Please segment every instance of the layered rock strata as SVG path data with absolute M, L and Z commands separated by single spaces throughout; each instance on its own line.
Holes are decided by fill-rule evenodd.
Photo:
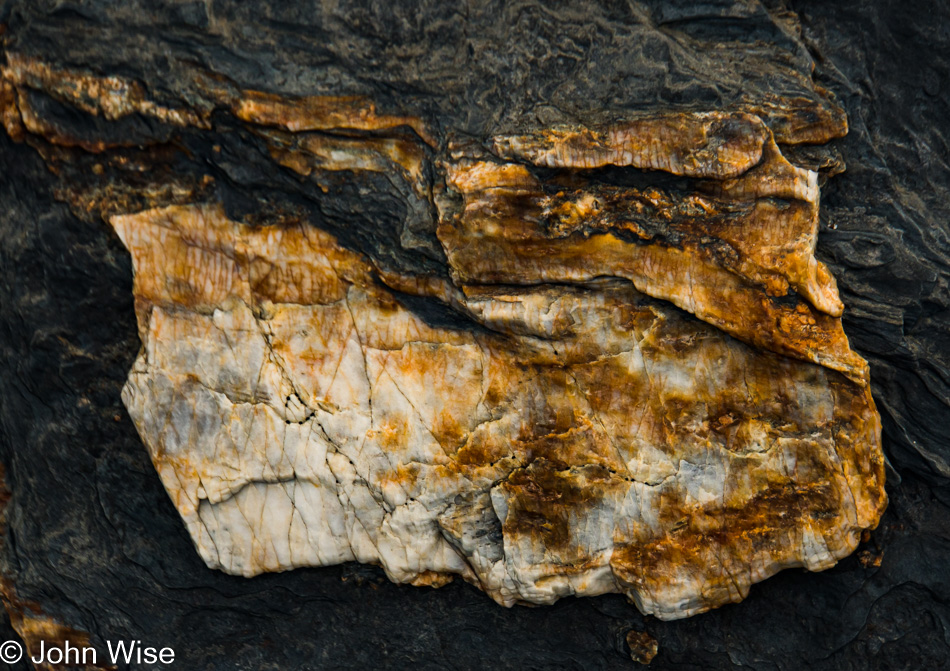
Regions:
M 193 109 L 156 103 L 133 81 L 56 69 L 9 53 L 0 90 L 0 115 L 11 137 L 32 141 L 55 169 L 90 155 L 114 156 L 93 166 L 91 184 L 62 193 L 71 206 L 105 215 L 131 254 L 141 350 L 122 397 L 204 561 L 240 576 L 355 560 L 380 565 L 395 582 L 439 586 L 458 574 L 503 604 L 552 602 L 563 596 L 623 592 L 644 612 L 671 620 L 744 598 L 752 584 L 786 567 L 824 570 L 855 549 L 863 530 L 875 527 L 885 504 L 879 418 L 869 391 L 867 365 L 847 344 L 835 280 L 814 255 L 819 203 L 818 174 L 794 147 L 842 136 L 847 128 L 833 106 L 795 103 L 633 115 L 618 121 L 504 129 L 478 140 L 401 113 L 382 113 L 367 98 L 328 96 L 292 98 L 242 90 L 206 75 L 195 79 L 206 104 Z M 357 199 L 346 202 L 354 222 L 331 231 L 287 203 L 244 219 L 230 215 L 213 195 L 214 179 L 142 178 L 150 161 L 123 154 L 140 141 L 127 134 L 73 135 L 67 115 L 47 114 L 48 98 L 113 124 L 134 116 L 193 133 L 212 132 L 222 114 L 255 139 L 275 172 L 326 193 L 342 180 L 370 193 L 379 175 L 404 207 L 393 230 L 362 230 Z

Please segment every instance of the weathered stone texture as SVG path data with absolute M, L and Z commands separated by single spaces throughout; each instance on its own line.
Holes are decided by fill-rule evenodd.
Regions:
M 182 669 L 398 668 L 619 669 L 652 658 L 651 668 L 945 668 L 950 661 L 949 515 L 950 343 L 948 7 L 931 2 L 756 0 L 506 3 L 115 0 L 0 0 L 0 458 L 10 496 L 1 495 L 0 597 L 9 613 L 0 634 L 37 644 L 134 639 L 175 647 Z M 560 602 L 549 608 L 498 608 L 502 604 Z
M 143 347 L 122 397 L 205 562 L 240 575 L 356 560 L 381 565 L 393 581 L 439 585 L 458 573 L 502 603 L 551 603 L 559 597 L 620 591 L 660 618 L 684 617 L 746 596 L 750 585 L 788 566 L 826 569 L 855 548 L 863 531 L 875 526 L 885 504 L 879 419 L 870 396 L 865 362 L 850 350 L 840 325 L 841 304 L 830 273 L 813 258 L 819 201 L 815 173 L 785 162 L 761 120 L 706 114 L 641 121 L 600 139 L 585 131 L 552 140 L 550 154 L 532 153 L 527 139 L 496 139 L 494 145 L 543 165 L 597 168 L 607 162 L 705 178 L 696 192 L 591 184 L 579 173 L 545 185 L 524 164 L 474 160 L 457 151 L 445 168 L 438 232 L 452 281 L 377 272 L 369 261 L 303 221 L 251 226 L 231 221 L 219 206 L 174 206 L 112 217 L 112 224 L 133 256 L 137 315 Z M 306 176 L 309 163 L 375 171 L 394 167 L 365 160 L 381 140 L 340 143 L 327 155 L 302 142 L 279 160 Z M 405 306 L 389 285 L 448 304 L 482 328 L 433 327 Z M 284 127 L 311 128 L 287 102 L 254 117 Z M 670 300 L 719 330 L 648 296 Z

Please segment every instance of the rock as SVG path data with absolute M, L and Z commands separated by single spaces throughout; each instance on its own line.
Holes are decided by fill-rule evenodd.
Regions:
M 947 8 L 933 3 L 666 2 L 470 5 L 354 0 L 348 3 L 4 0 L 0 13 L 0 458 L 9 492 L 0 557 L 2 639 L 97 646 L 122 638 L 174 647 L 181 668 L 629 668 L 628 632 L 649 630 L 663 649 L 657 668 L 944 668 L 948 662 L 948 494 L 948 179 L 941 155 L 947 140 Z M 384 543 L 356 540 L 356 547 L 387 568 L 354 562 L 242 577 L 245 568 L 333 563 L 304 532 L 256 549 L 233 541 L 270 537 L 283 524 L 284 491 L 338 487 L 352 454 L 352 499 L 311 497 L 305 510 L 326 520 L 333 506 L 389 515 Z M 315 432 L 328 454 L 307 471 L 317 439 L 231 443 L 232 467 L 194 451 L 175 463 L 153 449 L 169 432 L 147 431 L 130 391 L 164 375 L 169 386 L 146 388 L 196 427 L 181 445 L 204 450 L 224 407 L 270 419 L 275 437 L 336 420 L 342 448 Z M 313 341 L 268 329 L 263 351 L 253 329 L 287 326 L 291 310 L 324 327 L 320 347 L 353 347 L 337 326 L 356 325 L 382 349 L 358 347 L 392 390 L 398 377 L 413 405 L 373 383 L 347 407 L 325 403 Z M 605 586 L 635 595 L 650 583 L 676 586 L 642 607 L 684 615 L 696 583 L 660 574 L 674 566 L 708 576 L 719 559 L 709 548 L 722 548 L 722 566 L 750 572 L 734 587 L 715 574 L 696 609 L 747 595 L 740 604 L 669 622 L 643 616 L 619 594 L 562 600 L 554 607 L 501 609 L 466 579 L 504 601 L 499 584 L 546 599 Z M 239 576 L 207 568 L 190 535 L 201 514 L 245 506 L 257 490 L 276 493 L 259 505 L 276 523 L 254 532 L 214 527 Z M 848 551 L 883 508 L 880 448 L 886 456 L 888 508 L 853 556 L 822 573 L 786 570 L 751 589 L 741 587 L 781 559 L 819 566 Z M 128 375 L 153 327 L 189 335 L 148 344 L 162 364 Z M 133 263 L 153 263 L 152 302 L 134 296 Z M 652 417 L 651 454 L 617 428 Z M 332 287 L 366 313 L 332 317 Z M 146 235 L 134 260 L 111 223 Z M 799 469 L 778 472 L 771 437 L 787 446 Z M 257 251 L 295 240 L 308 242 L 280 262 Z M 393 455 L 396 466 L 350 448 L 361 430 L 367 445 Z M 708 501 L 715 469 L 735 508 Z M 320 535 L 353 554 L 347 523 Z M 795 411 L 807 391 L 834 420 Z M 202 335 L 243 343 L 240 362 Z M 558 541 L 604 538 L 612 523 L 621 533 L 601 547 Z M 794 531 L 812 529 L 833 539 L 825 557 L 818 542 Z M 224 270 L 248 279 L 224 291 Z M 777 487 L 747 496 L 775 473 Z M 206 535 L 203 558 L 221 559 Z M 153 238 L 166 222 L 167 251 Z M 452 498 L 433 483 L 459 484 Z
M 649 665 L 658 652 L 658 642 L 648 633 L 635 630 L 631 630 L 625 637 L 629 650 L 631 659 L 641 664 Z
M 452 281 L 376 271 L 371 261 L 301 220 L 253 226 L 231 221 L 220 206 L 173 206 L 110 218 L 134 260 L 136 313 L 143 347 L 122 396 L 161 476 L 207 565 L 243 576 L 348 561 L 380 564 L 393 581 L 438 586 L 457 573 L 504 605 L 552 603 L 563 596 L 623 592 L 645 613 L 672 620 L 745 598 L 750 585 L 792 565 L 820 571 L 854 550 L 864 530 L 875 527 L 885 504 L 879 419 L 869 392 L 866 364 L 846 346 L 834 281 L 812 254 L 817 223 L 817 176 L 782 159 L 767 128 L 756 117 L 703 115 L 642 121 L 600 140 L 586 131 L 545 160 L 547 165 L 600 147 L 653 146 L 636 155 L 610 148 L 603 161 L 657 168 L 716 181 L 699 183 L 700 192 L 589 185 L 576 175 L 571 190 L 548 190 L 521 164 L 455 157 L 446 166 L 445 188 L 463 197 L 442 196 L 438 232 Z M 360 171 L 379 141 L 357 141 L 326 155 L 298 145 L 292 164 L 297 172 L 332 161 Z M 402 291 L 441 301 L 474 320 L 468 328 L 430 325 L 398 298 Z M 311 128 L 304 115 L 285 102 L 273 124 Z M 526 152 L 527 140 L 496 140 L 495 145 Z M 670 300 L 710 325 L 647 296 Z
M 567 124 L 496 136 L 482 143 L 435 136 L 418 117 L 379 114 L 367 98 L 331 96 L 296 98 L 213 89 L 210 94 L 261 137 L 274 164 L 318 183 L 332 173 L 381 174 L 412 204 L 399 244 L 429 256 L 425 264 L 394 263 L 344 246 L 338 237 L 290 213 L 257 216 L 254 226 L 229 219 L 222 205 L 203 202 L 199 189 L 179 190 L 180 204 L 110 215 L 110 222 L 132 255 L 141 352 L 122 397 L 202 558 L 209 566 L 242 576 L 350 561 L 379 564 L 394 582 L 439 586 L 458 574 L 504 605 L 552 603 L 563 596 L 623 592 L 645 613 L 671 620 L 744 599 L 751 585 L 791 565 L 822 571 L 855 549 L 863 532 L 876 526 L 885 504 L 879 418 L 870 394 L 867 363 L 847 345 L 835 280 L 814 255 L 818 223 L 818 173 L 785 160 L 775 140 L 824 142 L 847 132 L 839 113 L 809 125 L 790 121 L 816 112 L 788 107 L 648 115 L 598 128 Z M 2 73 L 18 114 L 6 111 L 7 124 L 62 147 L 76 146 L 95 154 L 125 146 L 127 140 L 76 139 L 58 118 L 44 119 L 35 90 L 112 121 L 139 114 L 176 126 L 210 129 L 207 113 L 156 104 L 135 81 L 89 75 L 12 54 Z M 114 183 L 73 190 L 73 203 L 93 201 L 99 211 L 130 209 Z M 405 300 L 406 295 L 457 315 L 455 324 L 436 325 Z M 134 188 L 135 200 L 168 200 L 167 187 Z M 762 121 L 778 108 L 792 129 L 807 125 L 806 135 Z

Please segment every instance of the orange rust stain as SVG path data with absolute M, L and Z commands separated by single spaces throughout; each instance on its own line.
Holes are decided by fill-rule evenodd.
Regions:
M 646 294 L 669 301 L 734 336 L 759 347 L 840 370 L 860 384 L 867 384 L 868 364 L 851 350 L 839 319 L 842 307 L 832 275 L 813 256 L 818 223 L 815 175 L 793 166 L 782 156 L 767 129 L 747 116 L 681 115 L 675 123 L 696 126 L 692 134 L 679 135 L 664 131 L 655 137 L 635 125 L 625 131 L 624 139 L 641 133 L 651 142 L 660 142 L 658 154 L 682 163 L 689 156 L 709 163 L 708 179 L 697 192 L 665 192 L 656 188 L 584 185 L 552 192 L 520 165 L 461 160 L 446 167 L 447 183 L 463 197 L 462 212 L 445 211 L 437 230 L 454 274 L 464 291 L 469 284 L 565 282 L 583 284 L 605 274 L 627 279 Z M 629 157 L 620 140 L 610 140 L 610 132 L 578 131 L 569 135 L 573 154 L 557 148 L 558 131 L 544 131 L 536 138 L 505 139 L 500 151 L 545 165 L 596 167 L 619 151 L 622 163 L 677 172 L 677 167 Z M 748 163 L 725 173 L 720 156 L 698 149 L 699 138 L 712 142 L 719 132 L 722 152 L 752 152 Z M 582 144 L 599 158 L 593 162 L 572 158 Z M 637 123 L 667 128 L 670 118 Z M 748 147 L 738 139 L 744 132 L 758 138 Z
M 36 59 L 12 52 L 6 52 L 7 64 L 0 71 L 4 77 L 18 87 L 24 86 L 45 91 L 62 102 L 68 103 L 89 114 L 115 120 L 134 113 L 138 113 L 180 126 L 211 127 L 206 119 L 190 110 L 164 107 L 149 100 L 143 86 L 134 80 L 113 76 L 100 76 L 78 70 L 55 67 Z
M 402 170 L 409 184 L 420 198 L 429 199 L 429 186 L 424 173 L 426 154 L 421 142 L 398 138 L 361 137 L 357 138 L 310 134 L 291 135 L 270 132 L 262 134 L 268 142 L 269 151 L 276 162 L 303 176 L 309 176 L 318 171 L 343 171 L 389 173 Z
M 452 582 L 455 577 L 451 574 L 441 573 L 434 571 L 423 571 L 410 581 L 410 584 L 414 586 L 424 586 L 436 589 L 440 588 Z
M 632 660 L 645 665 L 649 665 L 658 652 L 658 641 L 646 632 L 632 630 L 627 633 L 625 638 Z
M 17 95 L 15 87 L 12 82 L 4 78 L 0 78 L 0 119 L 7 133 L 12 140 L 16 142 L 22 141 L 25 131 L 19 110 L 17 104 Z
M 788 534 L 802 527 L 814 527 L 819 535 L 835 535 L 840 522 L 838 517 L 839 501 L 835 489 L 821 482 L 798 482 L 788 480 L 771 484 L 750 497 L 740 494 L 718 505 L 707 508 L 686 504 L 678 491 L 664 493 L 660 511 L 665 533 L 645 535 L 616 549 L 611 559 L 611 566 L 619 579 L 632 585 L 646 585 L 650 575 L 661 574 L 674 575 L 678 571 L 696 570 L 719 561 L 725 569 L 717 587 L 727 589 L 732 581 L 729 570 L 742 570 L 756 556 L 791 559 Z
M 625 482 L 600 466 L 584 466 L 567 469 L 564 465 L 539 457 L 526 467 L 513 471 L 501 485 L 508 495 L 508 515 L 503 525 L 504 534 L 515 542 L 524 537 L 536 539 L 547 555 L 558 558 L 559 569 L 567 573 L 581 573 L 587 570 L 593 561 L 572 531 L 572 518 L 583 518 L 587 510 L 596 506 L 615 489 L 623 487 Z
M 628 166 L 644 169 L 663 170 L 679 175 L 722 179 L 737 176 L 757 164 L 761 157 L 762 147 L 769 135 L 767 129 L 757 116 L 741 113 L 710 112 L 705 114 L 685 113 L 663 114 L 618 124 L 602 130 L 583 128 L 564 128 L 542 129 L 532 134 L 517 136 L 501 136 L 494 138 L 494 149 L 498 156 L 528 160 L 540 166 L 591 169 L 607 165 Z
M 248 89 L 232 106 L 232 112 L 241 120 L 259 125 L 280 127 L 293 132 L 324 130 L 357 130 L 370 131 L 391 130 L 401 127 L 411 128 L 419 137 L 432 146 L 436 145 L 435 139 L 430 135 L 422 121 L 415 117 L 377 114 L 375 104 L 364 96 L 309 96 L 294 99 Z

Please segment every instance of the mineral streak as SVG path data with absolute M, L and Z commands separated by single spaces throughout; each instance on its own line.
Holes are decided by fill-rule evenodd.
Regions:
M 127 150 L 135 138 L 71 135 L 68 116 L 44 115 L 45 96 L 109 122 L 139 114 L 167 126 L 205 131 L 224 113 L 262 143 L 274 168 L 325 190 L 329 174 L 367 185 L 380 174 L 409 205 L 389 257 L 353 243 L 376 240 L 357 225 L 334 234 L 288 208 L 241 222 L 205 193 L 213 180 L 148 182 L 129 154 L 116 154 L 108 169 L 137 171 L 135 179 L 66 192 L 70 204 L 106 215 L 133 258 L 135 303 L 142 348 L 122 397 L 202 557 L 210 566 L 243 576 L 353 560 L 379 564 L 395 582 L 440 586 L 458 574 L 504 605 L 553 602 L 563 596 L 623 592 L 644 612 L 668 620 L 745 598 L 751 585 L 789 566 L 823 570 L 854 550 L 864 530 L 875 527 L 884 507 L 881 424 L 870 393 L 867 363 L 851 350 L 839 320 L 843 309 L 832 274 L 814 257 L 819 197 L 817 172 L 788 161 L 782 147 L 826 141 L 847 131 L 838 111 L 796 102 L 701 112 L 668 112 L 603 124 L 523 128 L 475 141 L 403 114 L 378 112 L 370 100 L 354 96 L 285 98 L 200 79 L 205 106 L 193 109 L 156 104 L 136 82 L 59 69 L 10 53 L 0 84 L 0 117 L 12 138 L 30 140 L 53 165 L 74 148 L 96 155 Z

